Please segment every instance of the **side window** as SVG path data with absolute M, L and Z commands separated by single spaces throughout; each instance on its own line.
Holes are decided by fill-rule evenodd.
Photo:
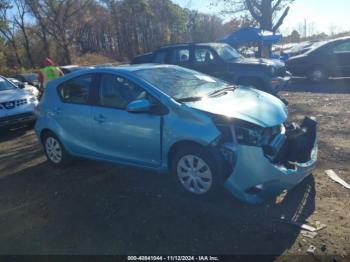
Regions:
M 60 85 L 58 90 L 61 98 L 64 102 L 71 103 L 84 104 L 88 104 L 89 96 L 89 92 L 93 77 L 92 75 L 84 75 L 67 81 Z
M 166 51 L 158 51 L 155 56 L 154 61 L 154 63 L 166 63 L 166 60 L 165 62 L 167 53 Z
M 334 53 L 350 53 L 350 42 L 346 42 L 344 43 L 343 43 L 335 47 L 333 50 Z
M 195 63 L 202 64 L 208 64 L 214 61 L 214 57 L 213 53 L 210 49 L 206 48 L 196 48 L 195 50 L 194 57 Z
M 125 109 L 129 103 L 135 100 L 144 98 L 148 95 L 144 90 L 135 85 L 135 84 L 124 78 L 116 75 L 108 74 L 104 74 L 101 76 L 100 93 L 100 105 L 110 107 L 121 109 Z
M 172 52 L 170 62 L 173 64 L 179 64 L 188 63 L 190 58 L 190 53 L 189 49 L 185 48 L 181 49 L 174 49 Z

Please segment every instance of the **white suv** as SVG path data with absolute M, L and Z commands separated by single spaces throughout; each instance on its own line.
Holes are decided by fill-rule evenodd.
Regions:
M 31 93 L 27 91 L 21 89 L 9 81 L 5 78 L 0 76 L 0 128 L 8 128 L 24 124 L 31 124 L 35 122 L 36 118 L 34 111 L 36 106 L 39 102 L 35 96 Z

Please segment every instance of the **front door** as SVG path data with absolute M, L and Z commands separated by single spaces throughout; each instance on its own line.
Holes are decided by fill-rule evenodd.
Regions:
M 126 110 L 127 105 L 132 101 L 139 99 L 148 98 L 149 95 L 141 88 L 132 82 L 121 76 L 113 74 L 101 74 L 100 83 L 98 94 L 99 98 L 97 104 L 93 108 L 92 116 L 93 122 L 92 130 L 97 154 L 105 159 L 132 164 L 154 167 L 160 166 L 161 158 L 161 116 L 150 113 L 131 113 Z
M 197 46 L 196 46 L 194 50 L 193 61 L 193 69 L 206 74 L 211 75 L 215 77 L 220 78 L 225 80 L 225 75 L 227 70 L 226 65 L 216 54 L 213 50 L 207 47 Z
M 332 59 L 334 62 L 337 76 L 350 76 L 350 41 L 347 41 L 335 46 L 333 49 L 332 55 Z

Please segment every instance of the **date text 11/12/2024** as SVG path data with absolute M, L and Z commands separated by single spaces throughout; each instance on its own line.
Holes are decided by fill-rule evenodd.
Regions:
M 208 256 L 205 255 L 201 256 L 128 256 L 127 259 L 129 261 L 220 261 L 219 257 L 215 256 Z

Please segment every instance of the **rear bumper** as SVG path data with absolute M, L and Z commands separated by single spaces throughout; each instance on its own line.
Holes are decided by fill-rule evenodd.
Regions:
M 26 112 L 28 113 L 23 113 L 9 116 L 3 117 L 0 118 L 0 127 L 11 127 L 23 124 L 34 122 L 36 119 L 36 117 L 34 113 L 32 112 Z
M 315 133 L 306 135 L 312 140 L 309 147 L 305 147 L 305 151 L 301 152 L 297 152 L 293 146 L 286 145 L 291 148 L 284 148 L 282 154 L 287 164 L 275 163 L 267 157 L 262 147 L 258 147 L 236 144 L 226 145 L 226 149 L 235 152 L 236 158 L 234 170 L 225 182 L 225 187 L 240 200 L 253 204 L 258 204 L 263 202 L 268 199 L 276 196 L 284 190 L 289 190 L 298 184 L 315 169 L 317 160 L 317 148 L 316 129 L 312 130 L 307 131 Z M 293 155 L 306 154 L 307 161 L 303 162 L 299 162 L 289 161 L 288 158 L 291 159 L 291 151 Z M 305 136 L 297 141 L 293 141 L 292 144 L 298 143 L 303 144 Z M 285 155 L 287 153 L 287 159 Z

